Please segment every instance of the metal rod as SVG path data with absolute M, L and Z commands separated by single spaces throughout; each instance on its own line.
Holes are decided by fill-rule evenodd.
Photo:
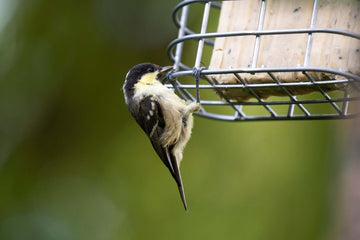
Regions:
M 259 36 L 266 35 L 301 34 L 308 33 L 306 34 L 313 33 L 327 33 L 345 36 L 360 40 L 360 34 L 339 29 L 325 28 L 313 28 L 311 29 L 305 28 L 301 29 L 289 29 L 267 30 L 263 30 L 259 31 L 255 30 L 251 30 L 223 32 L 218 33 L 218 32 L 213 33 L 197 34 L 192 34 L 181 37 L 183 38 L 178 38 L 174 40 L 168 45 L 167 52 L 169 58 L 173 61 L 175 61 L 174 58 L 173 49 L 178 43 L 193 39 L 195 40 L 204 38 L 206 43 L 209 42 L 209 38 L 215 38 L 235 36 L 242 36 L 261 35 Z M 183 65 L 183 69 L 191 69 L 189 66 Z M 182 65 L 181 61 L 178 65 Z
M 256 67 L 259 53 L 260 43 L 261 40 L 260 35 L 256 35 L 254 49 L 253 54 L 251 67 L 254 68 Z M 261 5 L 259 17 L 257 29 L 257 31 L 261 31 L 263 27 L 264 21 L 265 12 L 266 8 L 266 1 L 264 0 L 262 0 Z
M 308 35 L 307 44 L 305 52 L 304 61 L 304 65 L 305 67 L 308 66 L 309 62 L 312 45 L 312 41 L 313 37 L 312 33 L 309 33 Z M 310 25 L 310 29 L 313 29 L 315 26 L 317 16 L 318 8 L 318 0 L 314 0 L 313 8 Z
M 345 84 L 349 83 L 349 80 L 345 79 L 341 79 L 343 80 L 324 81 L 324 82 L 319 81 L 311 82 L 300 82 L 296 83 L 292 82 L 268 83 L 253 84 L 247 84 L 246 86 L 243 84 L 214 84 L 210 85 L 202 84 L 199 85 L 199 89 L 232 89 L 243 88 L 241 89 L 248 88 L 274 88 L 282 86 L 282 87 L 303 86 L 325 85 L 332 84 Z M 196 89 L 196 85 L 192 84 L 179 84 L 181 83 L 177 84 L 182 88 L 192 89 Z M 237 74 L 236 72 L 233 74 Z
M 345 116 L 341 116 L 337 114 L 312 114 L 311 116 L 299 115 L 295 115 L 290 118 L 289 116 L 285 115 L 280 115 L 276 117 L 262 116 L 248 116 L 240 120 L 245 121 L 255 121 L 284 120 L 314 120 L 335 119 L 351 119 L 355 118 L 360 117 L 360 113 L 352 113 L 354 114 L 349 114 Z M 236 119 L 233 115 L 226 115 L 210 113 L 205 113 L 199 112 L 201 113 L 196 113 L 196 115 L 200 116 L 217 120 L 226 121 L 237 121 L 240 119 Z
M 181 14 L 180 27 L 178 33 L 178 39 L 182 38 L 185 34 L 185 31 L 187 20 L 189 6 L 187 4 L 182 10 Z M 177 71 L 179 70 L 179 63 L 181 60 L 182 53 L 183 47 L 183 42 L 182 42 L 176 45 L 176 51 L 174 61 L 174 70 Z
M 206 69 L 202 71 L 202 75 L 216 74 L 249 73 L 253 73 L 276 72 L 301 72 L 305 71 L 330 73 L 342 76 L 348 79 L 353 79 L 350 81 L 356 82 L 360 82 L 360 76 L 358 75 L 330 68 L 322 67 L 267 67 L 265 68 L 242 68 L 220 69 Z M 172 74 L 173 77 L 186 76 L 186 75 L 191 76 L 193 72 L 191 69 L 186 71 L 176 72 Z M 349 83 L 349 80 L 345 81 Z M 334 83 L 336 82 L 331 81 Z M 323 82 L 325 81 L 320 81 Z
M 211 2 L 207 2 L 205 5 L 201 28 L 200 34 L 205 34 L 207 28 L 209 16 L 211 4 Z M 204 44 L 204 39 L 200 39 L 198 45 L 198 47 L 196 56 L 195 65 L 194 63 L 195 68 L 199 68 L 200 66 L 202 55 Z
M 344 98 L 347 100 L 343 102 L 342 108 L 343 114 L 346 116 L 347 115 L 349 103 L 350 95 L 346 89 L 344 93 Z
M 285 100 L 275 100 L 269 101 L 269 100 L 261 102 L 234 102 L 236 101 L 230 102 L 226 102 L 219 100 L 201 100 L 200 104 L 205 105 L 232 105 L 234 106 L 239 105 L 248 106 L 252 106 L 257 105 L 255 106 L 268 105 L 288 105 L 292 104 L 294 105 L 293 101 Z M 351 101 L 355 102 L 356 101 L 360 103 L 360 97 L 349 97 L 347 98 L 346 97 L 342 98 L 332 99 L 329 101 L 325 99 L 321 99 L 301 100 L 297 100 L 297 103 L 302 104 L 320 104 L 332 102 L 342 102 Z
M 199 82 L 199 78 L 201 73 L 200 70 L 200 64 L 201 62 L 204 45 L 204 39 L 200 39 L 198 43 L 198 47 L 195 62 L 194 67 L 194 71 L 195 83 L 197 87 L 196 90 L 196 102 L 199 103 L 200 101 Z M 211 4 L 211 2 L 208 2 L 205 4 L 203 18 L 201 28 L 201 32 L 199 33 L 203 34 L 207 32 L 206 31 L 208 23 L 209 16 Z
M 288 116 L 291 117 L 294 115 L 295 104 L 291 103 L 290 105 L 289 103 Z M 294 97 L 297 102 L 299 101 L 297 99 L 295 95 Z M 292 100 L 291 102 L 293 102 Z

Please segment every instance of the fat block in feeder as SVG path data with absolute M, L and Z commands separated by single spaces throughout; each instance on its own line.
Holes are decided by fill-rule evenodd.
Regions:
M 325 33 L 312 33 L 312 41 L 307 61 L 305 59 L 309 33 L 294 34 L 289 33 L 285 34 L 260 35 L 259 53 L 257 57 L 257 61 L 253 62 L 254 48 L 256 39 L 255 35 L 224 37 L 216 38 L 209 67 L 210 70 L 236 68 L 287 67 L 304 66 L 305 61 L 306 67 L 320 67 L 338 70 L 360 75 L 360 40 L 345 35 Z M 265 10 L 263 25 L 261 30 L 298 29 L 309 29 L 311 22 L 314 2 L 307 0 L 267 0 Z M 314 28 L 326 28 L 337 29 L 360 34 L 360 1 L 356 0 L 319 0 Z M 258 29 L 259 14 L 262 1 L 239 0 L 241 1 L 224 1 L 222 5 L 217 32 L 245 31 Z M 274 76 L 281 82 L 285 83 L 308 82 L 309 80 L 303 73 L 295 71 L 287 72 L 273 72 Z M 268 73 L 239 73 L 240 77 L 249 84 L 275 83 Z M 239 101 L 246 101 L 254 96 L 246 89 L 236 88 L 238 89 L 227 89 L 223 92 L 228 98 Z M 235 84 L 242 83 L 232 74 L 212 74 L 211 79 L 217 84 Z M 282 96 L 287 94 L 280 88 L 260 88 L 253 89 L 259 97 L 264 98 L 271 96 Z M 308 72 L 315 81 L 329 81 L 344 78 L 341 76 L 326 72 Z M 286 87 L 292 95 L 302 95 L 316 91 L 316 86 L 311 85 L 303 86 L 297 86 Z M 342 84 L 330 84 L 321 85 L 322 90 L 327 92 L 347 87 Z

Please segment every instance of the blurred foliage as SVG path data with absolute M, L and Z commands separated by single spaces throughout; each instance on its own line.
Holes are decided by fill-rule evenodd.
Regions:
M 0 239 L 8 240 L 23 239 L 209 239 L 322 239 L 329 228 L 332 200 L 331 186 L 336 178 L 335 164 L 341 144 L 334 129 L 342 128 L 343 122 L 335 121 L 224 123 L 196 117 L 192 139 L 185 150 L 182 171 L 190 212 L 184 213 L 175 183 L 154 152 L 147 138 L 128 113 L 120 90 L 126 73 L 134 65 L 141 62 L 154 62 L 160 65 L 169 64 L 165 47 L 178 33 L 171 20 L 171 10 L 179 1 L 144 1 L 88 0 L 82 1 L 6 0 L 15 6 L 9 21 L 0 31 Z

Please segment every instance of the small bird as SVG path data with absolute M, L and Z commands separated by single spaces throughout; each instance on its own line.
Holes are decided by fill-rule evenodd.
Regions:
M 180 170 L 180 163 L 183 156 L 182 152 L 186 144 L 190 138 L 193 125 L 193 118 L 192 114 L 200 110 L 200 104 L 194 102 L 188 103 L 179 98 L 172 90 L 163 85 L 160 81 L 166 72 L 173 68 L 170 66 L 161 67 L 151 63 L 143 63 L 135 66 L 127 73 L 123 87 L 125 102 L 130 112 L 149 138 L 155 151 L 166 166 L 177 183 L 180 194 L 185 209 L 187 212 L 187 206 L 181 177 Z

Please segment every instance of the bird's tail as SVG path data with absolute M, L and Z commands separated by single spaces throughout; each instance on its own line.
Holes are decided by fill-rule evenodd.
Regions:
M 172 167 L 170 170 L 170 171 L 178 186 L 179 191 L 185 210 L 188 211 L 185 195 L 183 185 L 180 171 L 178 163 L 176 157 L 172 152 L 171 149 L 169 149 L 170 151 L 167 152 L 168 157 L 170 160 L 170 166 Z
M 188 210 L 186 200 L 183 186 L 181 178 L 180 170 L 179 172 L 179 179 L 180 185 L 178 182 L 178 187 L 179 191 L 184 207 L 187 212 Z

